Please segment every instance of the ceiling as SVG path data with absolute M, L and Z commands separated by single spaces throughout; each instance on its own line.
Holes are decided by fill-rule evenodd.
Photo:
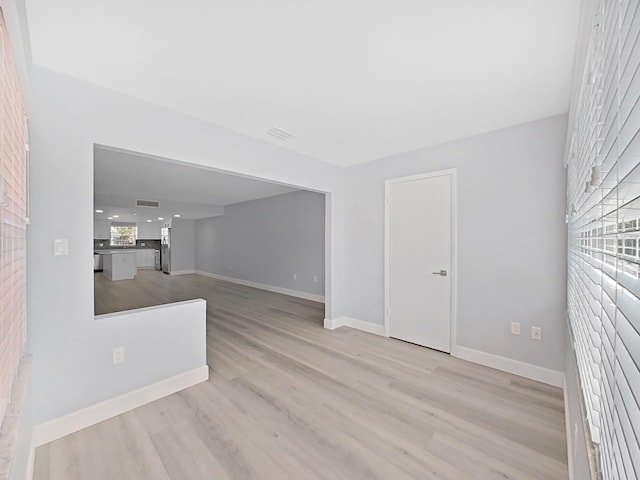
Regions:
M 580 0 L 309 0 L 301 1 L 141 0 L 26 0 L 33 63 L 34 63 L 340 166 L 356 164 L 567 112 L 577 38 Z M 294 135 L 289 140 L 279 140 L 265 133 L 274 126 Z
M 95 218 L 105 220 L 116 215 L 112 221 L 161 222 L 178 215 L 182 218 L 193 219 L 212 217 L 223 214 L 223 206 L 292 192 L 298 189 L 277 184 L 219 172 L 213 170 L 151 156 L 96 145 L 94 149 L 94 208 L 104 212 L 95 212 Z M 160 201 L 160 207 L 135 207 L 138 199 L 143 200 Z

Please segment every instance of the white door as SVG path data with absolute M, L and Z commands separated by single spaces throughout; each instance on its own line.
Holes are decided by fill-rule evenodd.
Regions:
M 452 217 L 451 212 L 452 172 L 445 172 L 433 176 L 392 180 L 387 182 L 387 311 L 387 323 L 389 336 L 446 352 L 451 352 L 451 295 Z

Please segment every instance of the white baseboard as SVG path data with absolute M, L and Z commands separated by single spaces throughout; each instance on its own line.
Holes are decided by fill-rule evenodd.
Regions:
M 54 419 L 35 426 L 33 434 L 35 447 L 40 446 L 141 406 L 207 380 L 209 376 L 209 370 L 207 364 L 195 369 L 113 398 Z
M 304 299 L 324 303 L 325 301 L 325 296 L 300 291 L 291 289 L 264 284 L 235 278 L 203 271 L 195 270 L 195 272 L 191 272 L 207 277 L 251 287 Z
M 195 274 L 196 272 L 196 270 L 181 270 L 177 271 L 172 271 L 168 273 L 171 275 L 178 275 Z
M 456 345 L 455 353 L 452 352 L 452 356 L 510 373 L 547 384 L 561 388 L 564 388 L 564 374 L 561 372 L 534 365 L 516 360 Z M 333 319 L 324 319 L 324 329 L 333 330 L 343 326 L 349 327 L 377 335 L 384 336 L 384 326 L 344 316 Z
M 564 384 L 564 375 L 562 372 L 553 370 L 493 354 L 457 345 L 456 350 L 456 357 L 475 363 L 493 368 L 534 380 L 557 387 L 562 388 Z
M 371 333 L 377 335 L 384 336 L 384 326 L 344 316 L 342 316 L 332 320 L 328 319 L 324 319 L 324 328 L 331 330 L 344 326 Z

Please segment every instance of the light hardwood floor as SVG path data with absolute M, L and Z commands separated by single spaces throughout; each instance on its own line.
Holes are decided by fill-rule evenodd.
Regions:
M 211 380 L 36 449 L 36 480 L 138 479 L 483 479 L 567 479 L 566 448 L 562 390 L 473 364 L 422 347 L 345 328 L 330 332 L 322 328 L 323 308 L 321 304 L 193 275 L 171 277 L 153 271 L 143 272 L 136 281 L 97 282 L 96 305 L 106 311 L 198 297 L 207 298 L 208 356 Z

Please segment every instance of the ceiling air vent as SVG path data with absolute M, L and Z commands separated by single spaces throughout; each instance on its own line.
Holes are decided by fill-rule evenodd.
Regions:
M 267 135 L 269 135 L 279 139 L 280 140 L 287 140 L 293 137 L 293 134 L 290 133 L 281 129 L 277 128 L 274 127 L 267 131 Z
M 136 206 L 141 207 L 155 207 L 155 208 L 159 207 L 159 201 L 141 200 L 136 200 Z

